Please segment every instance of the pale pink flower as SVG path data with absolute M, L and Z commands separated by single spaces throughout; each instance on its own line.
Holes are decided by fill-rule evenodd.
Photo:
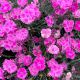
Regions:
M 17 77 L 20 79 L 25 79 L 27 75 L 27 72 L 25 68 L 19 68 L 17 72 Z
M 45 28 L 47 29 L 42 29 L 41 32 L 41 36 L 44 38 L 49 38 L 51 35 L 51 29 L 49 28 Z
M 61 34 L 60 35 L 60 30 L 56 30 L 56 33 L 54 33 L 54 38 L 59 38 Z
M 80 31 L 80 20 L 78 21 L 76 21 L 75 24 L 75 30 Z
M 73 73 L 69 72 L 66 74 L 66 80 L 71 80 L 72 74 Z
M 3 63 L 3 69 L 7 71 L 7 72 L 11 74 L 15 72 L 17 69 L 17 67 L 14 61 L 15 60 L 11 60 L 5 59 Z
M 78 9 L 73 12 L 73 16 L 76 18 L 80 18 L 80 9 Z
M 24 7 L 26 4 L 27 6 L 28 0 L 17 0 L 17 4 L 22 7 Z
M 48 47 L 48 52 L 52 54 L 58 54 L 59 53 L 59 49 L 55 44 L 54 46 L 53 44 Z
M 80 3 L 80 0 L 77 0 L 77 3 Z
M 74 22 L 73 20 L 67 20 L 67 19 L 63 21 L 63 26 L 66 32 L 71 32 L 73 30 Z

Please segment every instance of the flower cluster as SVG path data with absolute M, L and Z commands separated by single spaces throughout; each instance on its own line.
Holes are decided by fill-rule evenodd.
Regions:
M 20 79 L 21 80 L 33 80 L 36 76 L 41 77 L 40 80 L 43 80 L 44 75 L 48 78 L 50 77 L 55 80 L 57 80 L 61 77 L 63 77 L 65 78 L 60 80 L 70 80 L 72 76 L 72 74 L 74 70 L 73 66 L 69 63 L 70 61 L 74 62 L 74 60 L 77 61 L 76 58 L 79 60 L 80 60 L 78 56 L 80 56 L 80 12 L 80 0 L 39 0 L 32 0 L 30 3 L 29 0 L 17 0 L 16 2 L 13 0 L 0 0 L 0 61 L 0 80 L 5 80 L 14 78 L 14 80 Z M 51 9 L 51 14 L 48 10 L 48 5 Z M 70 69 L 68 70 L 69 66 L 71 69 L 71 66 L 73 70 L 70 71 Z M 50 80 L 45 78 L 44 80 Z M 47 9 L 46 11 L 45 6 Z M 36 79 L 38 80 L 40 78 Z M 47 3 L 47 7 L 46 5 Z

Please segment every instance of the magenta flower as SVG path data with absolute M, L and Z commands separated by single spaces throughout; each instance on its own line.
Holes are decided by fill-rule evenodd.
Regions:
M 23 29 L 19 29 L 14 33 L 15 35 L 15 37 L 17 41 L 21 41 L 27 39 L 28 37 L 28 30 L 25 28 L 21 28 Z
M 80 31 L 80 21 L 76 21 L 75 24 L 75 30 Z
M 17 69 L 17 67 L 14 61 L 15 60 L 11 60 L 5 59 L 3 63 L 3 69 L 7 71 L 7 72 L 11 74 L 15 72 Z
M 73 0 L 57 0 L 58 3 L 61 9 L 68 9 L 72 6 Z
M 0 78 L 1 80 L 4 79 L 4 72 L 2 68 L 0 66 Z
M 30 24 L 35 21 L 35 20 L 40 18 L 41 14 L 40 10 L 39 9 L 36 4 L 32 3 L 30 4 L 21 11 L 20 18 L 21 21 L 26 24 Z
M 17 0 L 17 4 L 22 7 L 24 7 L 26 4 L 27 6 L 28 0 Z
M 44 38 L 49 38 L 51 35 L 51 29 L 49 28 L 45 28 L 47 29 L 42 29 L 41 32 L 41 36 Z
M 49 27 L 52 27 L 54 23 L 53 17 L 54 16 L 50 15 L 46 17 L 45 16 L 45 21 Z
M 47 62 L 48 66 L 50 69 L 49 74 L 48 72 L 48 76 L 50 76 L 54 78 L 56 77 L 60 77 L 62 74 L 64 69 L 63 65 L 57 63 L 57 61 L 54 61 L 56 60 L 52 58 L 52 59 Z
M 45 69 L 46 65 L 45 64 L 45 57 L 43 56 L 37 56 L 34 61 L 34 64 L 36 64 L 36 68 L 40 71 Z
M 45 57 L 43 56 L 40 56 L 36 57 L 32 65 L 30 65 L 29 70 L 32 76 L 37 76 L 39 72 L 40 71 L 44 70 L 46 68 L 45 61 Z
M 27 72 L 25 68 L 19 68 L 17 71 L 17 77 L 20 79 L 25 79 L 27 75 Z
M 71 49 L 70 48 L 66 49 L 66 58 L 74 59 L 76 55 L 75 56 L 75 52 Z
M 23 61 L 23 63 L 25 66 L 29 66 L 32 62 L 32 57 L 29 55 L 25 56 L 24 55 Z
M 33 76 L 37 76 L 39 71 L 36 67 L 36 64 L 32 63 L 34 64 L 30 65 L 29 70 L 31 75 Z
M 54 37 L 50 36 L 50 37 L 45 39 L 44 41 L 44 45 L 47 46 L 52 45 L 50 44 L 55 44 L 56 40 L 55 41 Z
M 78 9 L 73 12 L 73 16 L 76 18 L 80 18 L 80 9 Z
M 18 7 L 19 8 L 13 8 L 10 13 L 10 17 L 15 20 L 19 20 L 20 18 L 20 14 L 22 9 Z
M 1 7 L 0 5 L 0 13 L 5 13 L 11 10 L 12 9 L 12 5 L 11 2 L 10 2 L 6 0 L 1 0 L 0 3 Z
M 40 48 L 40 46 L 35 46 L 33 49 L 33 55 L 35 56 L 39 56 L 43 53 L 42 52 Z
M 73 2 L 72 6 L 70 8 L 70 12 L 71 10 L 74 14 L 76 11 L 79 7 L 77 2 Z
M 73 20 L 67 20 L 67 19 L 63 21 L 63 26 L 66 32 L 71 32 L 73 30 L 74 22 Z

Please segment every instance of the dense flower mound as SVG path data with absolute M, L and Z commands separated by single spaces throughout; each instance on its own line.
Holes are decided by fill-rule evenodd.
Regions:
M 78 62 L 79 61 L 80 63 L 80 0 L 0 0 L 0 80 L 45 80 L 75 80 L 74 77 L 75 72 L 77 72 L 74 64 Z
M 30 4 L 21 11 L 20 18 L 21 21 L 26 24 L 31 24 L 31 23 L 39 18 L 40 18 L 41 14 L 40 10 L 39 9 L 36 4 L 32 3 Z

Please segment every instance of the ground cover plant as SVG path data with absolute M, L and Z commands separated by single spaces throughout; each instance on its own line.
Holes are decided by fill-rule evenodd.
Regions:
M 0 80 L 80 80 L 80 0 L 0 0 Z

